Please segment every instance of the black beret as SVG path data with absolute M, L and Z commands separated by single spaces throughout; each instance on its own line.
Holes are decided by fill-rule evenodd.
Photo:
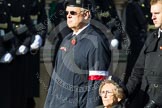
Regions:
M 66 6 L 79 7 L 84 8 L 90 10 L 91 10 L 92 6 L 92 2 L 89 0 L 65 0 L 65 8 Z

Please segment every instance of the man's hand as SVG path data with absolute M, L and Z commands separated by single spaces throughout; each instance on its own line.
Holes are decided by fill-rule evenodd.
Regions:
M 35 38 L 33 42 L 30 46 L 31 50 L 35 50 L 39 49 L 42 45 L 42 39 L 40 35 L 35 35 Z
M 21 45 L 16 53 L 18 55 L 23 55 L 27 53 L 28 52 L 28 48 L 24 45 Z
M 0 62 L 5 63 L 9 63 L 13 60 L 13 56 L 9 53 L 7 53 L 1 58 Z

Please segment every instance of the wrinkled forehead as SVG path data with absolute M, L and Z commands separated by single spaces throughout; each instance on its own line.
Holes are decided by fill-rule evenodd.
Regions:
M 103 86 L 101 90 L 102 91 L 107 90 L 112 91 L 116 89 L 116 86 L 111 83 L 107 83 L 104 85 Z

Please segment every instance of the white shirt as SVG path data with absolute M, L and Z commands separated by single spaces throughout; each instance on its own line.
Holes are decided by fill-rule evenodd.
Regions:
M 73 32 L 73 35 L 77 35 L 82 31 L 87 28 L 90 24 L 88 23 L 86 26 L 78 30 L 78 32 Z

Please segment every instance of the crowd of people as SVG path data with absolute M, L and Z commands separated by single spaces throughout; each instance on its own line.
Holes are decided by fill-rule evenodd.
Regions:
M 2 74 L 0 80 L 2 87 L 0 90 L 0 107 L 5 108 L 35 108 L 35 104 L 34 97 L 39 97 L 39 77 L 36 76 L 40 74 L 40 48 L 44 46 L 47 34 L 49 35 L 49 41 L 52 41 L 55 50 L 53 54 L 53 71 L 51 76 L 47 95 L 44 104 L 44 108 L 126 108 L 162 108 L 161 77 L 161 63 L 162 45 L 161 41 L 162 29 L 162 0 L 128 0 L 125 11 L 125 27 L 120 19 L 114 4 L 113 0 L 62 0 L 56 1 L 52 12 L 50 10 L 49 18 L 54 28 L 47 33 L 48 19 L 46 14 L 45 5 L 45 0 L 0 0 L 0 13 L 1 17 L 0 24 L 0 66 Z M 112 62 L 112 48 L 120 50 L 120 49 L 127 48 L 128 54 L 126 70 L 122 75 L 118 76 L 112 72 L 111 66 Z M 154 25 L 154 28 L 149 28 L 150 23 Z M 106 33 L 105 30 L 109 30 L 112 35 Z
M 34 108 L 35 104 L 34 97 L 38 97 L 39 95 L 39 78 L 38 80 L 37 76 L 39 73 L 40 67 L 39 62 L 40 64 L 40 48 L 44 45 L 47 29 L 47 17 L 45 9 L 45 0 L 1 0 L 0 3 L 0 9 L 1 7 L 0 14 L 1 19 L 0 22 L 0 45 L 1 43 L 0 50 L 0 67 L 1 73 L 0 80 L 1 84 L 0 95 L 1 99 L 0 100 L 0 107 L 5 108 Z

